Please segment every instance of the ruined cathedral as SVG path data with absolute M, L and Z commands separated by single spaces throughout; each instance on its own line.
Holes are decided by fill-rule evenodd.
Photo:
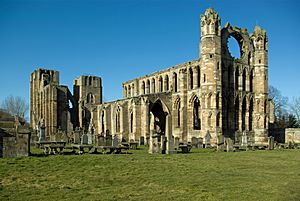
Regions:
M 45 124 L 47 137 L 51 137 L 58 130 L 68 133 L 80 128 L 86 132 L 92 132 L 96 135 L 109 132 L 127 141 L 131 140 L 138 141 L 142 136 L 148 144 L 153 132 L 167 138 L 167 150 L 171 149 L 174 137 L 185 143 L 189 142 L 194 138 L 203 138 L 204 142 L 208 135 L 212 145 L 217 143 L 219 135 L 230 138 L 236 143 L 240 143 L 242 136 L 247 136 L 248 142 L 254 144 L 263 144 L 267 142 L 269 117 L 268 86 L 268 39 L 265 31 L 257 25 L 250 35 L 246 29 L 235 27 L 228 23 L 222 28 L 219 15 L 210 7 L 200 18 L 200 31 L 199 58 L 150 74 L 124 82 L 123 87 L 123 99 L 110 102 L 102 103 L 102 87 L 101 78 L 94 76 L 81 76 L 74 80 L 73 95 L 67 87 L 59 84 L 59 73 L 53 70 L 37 69 L 31 75 L 30 119 L 32 128 L 37 128 L 41 121 Z M 229 52 L 227 43 L 230 37 L 235 38 L 240 48 L 240 58 L 236 59 Z

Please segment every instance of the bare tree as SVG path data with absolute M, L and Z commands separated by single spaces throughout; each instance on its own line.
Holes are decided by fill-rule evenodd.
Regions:
M 300 122 L 300 97 L 293 97 L 293 98 L 290 104 L 289 104 L 291 111 L 295 116 L 296 117 L 298 122 Z
M 25 116 L 27 113 L 29 109 L 29 105 L 28 104 L 22 97 L 18 96 L 14 97 L 15 96 L 11 95 L 7 97 L 6 97 L 4 101 L 2 103 L 2 109 L 3 109 L 8 113 L 14 116 L 17 115 L 17 116 L 25 118 Z
M 277 118 L 283 115 L 286 115 L 287 113 L 287 108 L 286 108 L 288 104 L 288 98 L 282 95 L 280 91 L 276 88 L 273 86 L 269 86 L 269 99 L 272 99 L 274 101 L 275 113 L 275 117 Z

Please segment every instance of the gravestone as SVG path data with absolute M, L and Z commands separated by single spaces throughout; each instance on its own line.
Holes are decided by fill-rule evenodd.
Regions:
M 101 136 L 98 136 L 98 146 L 106 146 L 105 137 L 103 135 L 99 135 Z
M 75 130 L 73 134 L 74 143 L 77 144 L 81 143 L 80 142 L 80 131 L 79 130 Z
M 118 147 L 119 145 L 119 139 L 117 135 L 115 135 L 113 140 L 112 145 L 114 147 Z
M 179 147 L 179 137 L 175 137 L 175 140 L 174 145 L 177 150 Z
M 140 139 L 140 146 L 143 145 L 144 145 L 144 136 L 141 136 Z
M 227 152 L 232 152 L 233 150 L 233 140 L 229 138 L 226 138 L 225 142 L 226 140 L 226 148 Z
M 224 151 L 224 146 L 225 148 L 224 141 L 224 136 L 222 135 L 218 135 L 217 138 L 217 150 L 220 151 Z
M 106 145 L 107 146 L 112 146 L 112 135 L 108 134 L 107 133 L 105 137 Z
M 203 148 L 203 139 L 204 138 L 200 137 L 198 139 L 198 148 Z
M 153 154 L 161 152 L 158 150 L 160 150 L 159 139 L 158 140 L 159 136 L 160 135 L 158 135 L 154 132 L 153 132 L 150 138 L 149 151 L 149 153 Z
M 211 136 L 208 130 L 207 133 L 205 137 L 205 148 L 210 148 L 211 146 Z
M 242 139 L 241 146 L 248 146 L 248 138 L 246 134 L 246 132 L 244 132 L 242 136 Z
M 268 148 L 269 150 L 273 150 L 274 148 L 274 137 L 270 136 L 269 138 L 268 136 Z
M 86 144 L 93 144 L 93 134 L 91 133 L 87 133 L 88 139 L 88 143 Z
M 88 136 L 85 132 L 82 136 L 82 139 L 81 144 L 85 145 L 88 144 Z
M 45 128 L 46 128 L 44 124 L 44 120 L 42 119 L 40 124 L 39 133 L 39 140 L 40 142 L 45 141 L 46 141 Z
M 192 137 L 191 141 L 192 139 L 192 147 L 194 148 L 198 148 L 198 138 L 194 137 Z
M 163 135 L 161 137 L 161 152 L 162 154 L 166 154 L 166 149 L 167 137 Z

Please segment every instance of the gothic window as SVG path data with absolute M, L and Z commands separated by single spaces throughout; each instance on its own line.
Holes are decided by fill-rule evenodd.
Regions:
M 250 86 L 249 85 L 250 91 L 251 92 L 253 92 L 253 71 L 251 71 L 250 74 L 249 80 L 249 84 Z
M 216 96 L 216 109 L 219 109 L 219 91 Z
M 246 121 L 245 123 L 246 117 L 246 98 L 244 98 L 242 104 L 242 130 L 243 132 L 246 128 Z
M 120 131 L 120 110 L 119 106 L 116 110 L 115 119 L 115 129 L 118 134 Z
M 128 93 L 127 97 L 131 97 L 131 86 L 129 84 L 128 89 Z
M 86 75 L 85 80 L 85 85 L 88 85 L 88 77 Z
M 236 67 L 235 76 L 235 89 L 238 90 L 239 86 L 239 72 L 238 67 Z
M 147 94 L 151 93 L 150 92 L 150 80 L 147 80 Z
M 134 132 L 133 131 L 133 111 L 130 115 L 130 133 Z
M 152 88 L 152 93 L 155 93 L 156 89 L 155 91 L 155 80 L 156 79 L 152 78 L 152 83 L 151 90 Z
M 239 99 L 237 96 L 235 103 L 235 130 L 239 130 Z
M 252 119 L 253 113 L 253 99 L 250 100 L 249 109 L 249 131 L 252 131 L 253 127 L 253 122 L 252 124 L 253 118 Z
M 180 127 L 180 122 L 181 118 L 180 114 L 181 116 L 180 111 L 180 106 L 181 108 L 180 103 L 180 99 L 178 98 L 175 103 L 176 104 L 175 107 L 175 114 L 174 125 L 175 123 L 176 127 Z
M 201 124 L 199 116 L 199 112 L 200 104 L 198 97 L 194 102 L 193 107 L 193 126 L 194 130 L 200 130 L 201 128 Z
M 161 76 L 159 78 L 159 92 L 163 92 L 163 80 Z
M 131 91 L 131 96 L 134 96 L 134 84 L 132 84 Z
M 91 87 L 92 83 L 92 78 L 93 77 L 89 76 L 89 84 Z
M 207 123 L 208 127 L 211 127 L 211 119 L 212 115 L 211 112 L 208 116 Z
M 206 80 L 206 74 L 204 74 L 203 77 L 203 81 L 205 84 Z
M 177 80 L 177 73 L 174 73 L 173 76 L 173 80 L 174 92 L 177 92 L 178 91 Z
M 104 127 L 104 111 L 102 111 L 101 119 L 102 129 L 101 130 L 103 134 L 105 130 Z
M 143 80 L 142 85 L 142 91 L 141 89 L 143 95 L 144 93 L 145 95 L 145 82 Z
M 243 70 L 242 81 L 242 85 L 243 91 L 246 91 L 246 69 Z
M 168 91 L 169 89 L 169 78 L 167 74 L 165 77 L 165 91 Z
M 220 125 L 220 113 L 218 113 L 216 117 L 216 127 L 219 127 Z
M 189 83 L 190 89 L 193 89 L 193 72 L 192 68 L 189 68 Z
M 200 87 L 200 68 L 201 67 L 197 66 L 197 87 Z
M 88 93 L 87 98 L 87 103 L 94 103 L 94 97 L 92 93 Z

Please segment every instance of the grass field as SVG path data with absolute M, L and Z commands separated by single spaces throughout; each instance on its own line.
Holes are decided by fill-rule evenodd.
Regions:
M 273 200 L 300 200 L 300 150 L 262 151 L 257 151 L 222 153 L 209 150 L 192 149 L 192 153 L 188 154 L 164 155 L 151 155 L 143 148 L 139 150 L 132 150 L 130 154 L 111 155 L 93 154 L 75 155 L 35 156 L 22 158 L 0 159 L 0 200 L 133 200 Z

